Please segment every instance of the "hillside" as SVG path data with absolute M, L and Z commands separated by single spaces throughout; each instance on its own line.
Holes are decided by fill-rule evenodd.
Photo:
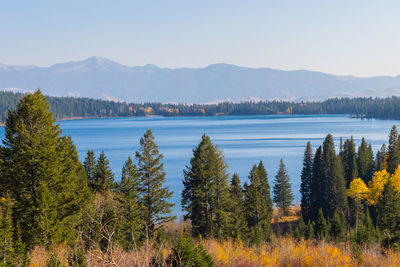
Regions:
M 132 67 L 123 65 L 104 58 L 92 57 L 82 61 L 55 64 L 49 67 L 23 66 L 11 66 L 0 64 L 0 89 L 10 89 L 31 90 L 40 87 L 45 94 L 56 96 L 77 96 L 98 98 L 110 100 L 120 100 L 134 102 L 143 102 L 204 103 L 220 101 L 238 101 L 254 99 L 309 100 L 319 100 L 333 97 L 382 96 L 400 95 L 400 76 L 393 77 L 385 76 L 366 78 L 360 78 L 349 76 L 339 76 L 306 70 L 286 71 L 267 68 L 249 68 L 226 64 L 215 64 L 200 68 L 161 68 L 154 65 L 150 65 Z

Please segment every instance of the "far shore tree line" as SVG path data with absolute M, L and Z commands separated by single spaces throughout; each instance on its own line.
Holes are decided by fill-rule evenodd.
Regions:
M 175 205 L 169 201 L 173 192 L 166 186 L 163 159 L 150 128 L 140 140 L 140 149 L 123 164 L 121 180 L 116 182 L 104 152 L 97 156 L 90 149 L 82 165 L 79 160 L 75 145 L 69 136 L 62 136 L 45 96 L 39 90 L 20 99 L 16 109 L 8 113 L 3 144 L 0 148 L 0 266 L 24 266 L 29 264 L 28 253 L 36 247 L 41 246 L 51 251 L 61 244 L 71 248 L 70 265 L 84 266 L 85 255 L 94 251 L 100 251 L 111 258 L 116 248 L 133 251 L 151 241 L 161 250 L 165 241 L 175 242 L 174 253 L 181 253 L 190 247 L 195 259 L 206 266 L 212 265 L 212 260 L 201 245 L 194 245 L 193 239 L 241 240 L 249 245 L 272 241 L 278 235 L 289 234 L 298 239 L 328 240 L 334 242 L 351 242 L 360 244 L 379 243 L 386 247 L 396 248 L 400 241 L 400 138 L 395 125 L 390 131 L 388 147 L 384 144 L 375 157 L 371 145 L 363 138 L 358 148 L 352 138 L 340 142 L 337 154 L 332 135 L 328 134 L 322 144 L 314 152 L 309 141 L 305 149 L 301 179 L 301 215 L 298 221 L 291 222 L 285 231 L 272 228 L 273 202 L 279 210 L 282 217 L 289 215 L 293 200 L 291 185 L 284 161 L 280 161 L 272 190 L 272 197 L 268 176 L 262 161 L 252 166 L 246 182 L 242 185 L 238 174 L 229 177 L 228 166 L 218 145 L 213 144 L 209 136 L 203 135 L 200 142 L 193 150 L 193 155 L 183 172 L 183 189 L 181 201 L 186 226 L 178 236 L 167 232 L 165 226 L 176 220 L 170 209 Z M 175 256 L 167 260 L 174 266 L 178 266 Z
M 400 119 L 400 113 L 397 112 L 400 108 L 400 97 L 395 96 L 384 98 L 361 97 L 355 98 L 333 98 L 322 101 L 306 102 L 308 101 L 297 102 L 272 100 L 252 101 L 244 101 L 239 103 L 229 102 L 221 102 L 217 104 L 190 104 L 180 103 L 176 104 L 168 103 L 139 103 L 119 102 L 96 99 L 81 97 L 59 97 L 47 96 L 46 98 L 50 105 L 50 109 L 57 120 L 80 118 L 101 118 L 124 117 L 132 117 L 154 115 L 165 116 L 169 117 L 174 116 L 198 116 L 233 115 L 265 115 L 284 114 L 295 115 L 318 114 L 350 114 L 356 117 L 364 118 L 387 119 Z M 26 94 L 3 91 L 0 91 L 0 123 L 5 123 L 9 109 L 13 110 L 17 107 L 19 99 Z

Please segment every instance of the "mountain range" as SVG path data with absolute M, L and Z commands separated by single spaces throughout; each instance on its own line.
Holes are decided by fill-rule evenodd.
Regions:
M 92 57 L 82 61 L 59 63 L 49 67 L 0 65 L 0 89 L 15 91 L 30 91 L 40 87 L 45 94 L 56 96 L 78 96 L 130 102 L 210 103 L 221 101 L 235 101 L 269 99 L 289 100 L 293 101 L 310 100 L 320 100 L 333 97 L 377 96 L 381 97 L 395 95 L 400 95 L 400 76 L 378 76 L 366 78 L 362 78 L 351 76 L 340 76 L 312 71 L 302 70 L 288 71 L 266 68 L 250 68 L 221 63 L 211 65 L 201 68 L 163 68 L 151 65 L 129 67 L 101 57 Z

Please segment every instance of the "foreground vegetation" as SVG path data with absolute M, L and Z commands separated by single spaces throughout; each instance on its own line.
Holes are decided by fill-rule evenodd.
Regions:
M 246 101 L 239 103 L 224 102 L 216 104 L 195 104 L 191 105 L 185 104 L 140 103 L 130 103 L 101 100 L 88 98 L 60 97 L 54 97 L 48 96 L 47 99 L 50 104 L 50 108 L 57 120 L 76 118 L 95 118 L 118 117 L 143 116 L 150 115 L 173 116 L 204 116 L 227 115 L 258 115 L 291 114 L 297 115 L 308 114 L 350 114 L 364 118 L 389 119 L 400 119 L 400 115 L 398 111 L 400 107 L 400 97 L 376 98 L 341 98 L 329 99 L 324 101 L 308 102 L 272 101 L 260 101 L 258 102 Z M 0 122 L 5 123 L 9 109 L 13 110 L 17 107 L 19 99 L 25 94 L 0 91 Z
M 251 167 L 247 181 L 242 185 L 237 173 L 230 177 L 223 153 L 205 134 L 194 148 L 190 163 L 183 171 L 182 207 L 185 219 L 178 224 L 170 211 L 174 204 L 169 201 L 173 191 L 166 187 L 163 160 L 150 128 L 140 140 L 140 147 L 124 164 L 120 181 L 116 182 L 104 151 L 98 156 L 90 149 L 82 165 L 71 137 L 62 135 L 46 99 L 39 91 L 22 97 L 15 110 L 8 113 L 3 144 L 0 149 L 0 266 L 259 266 L 398 266 L 400 261 L 400 137 L 395 125 L 390 132 L 388 146 L 383 145 L 374 157 L 371 145 L 363 138 L 358 149 L 352 138 L 341 140 L 337 153 L 332 135 L 328 134 L 321 145 L 314 151 L 309 142 L 305 148 L 300 190 L 302 197 L 300 207 L 293 208 L 293 192 L 284 161 L 280 161 L 272 189 L 262 160 Z

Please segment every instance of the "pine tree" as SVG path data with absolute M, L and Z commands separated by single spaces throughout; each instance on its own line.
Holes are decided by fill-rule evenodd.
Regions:
M 14 231 L 12 219 L 12 201 L 9 197 L 5 198 L 4 197 L 0 199 L 1 203 L 0 204 L 0 258 L 1 266 L 9 266 L 13 265 L 15 255 L 14 246 L 13 233 Z
M 311 197 L 311 209 L 310 207 L 312 221 L 315 221 L 318 217 L 318 210 L 323 207 L 322 206 L 323 203 L 324 177 L 322 157 L 322 148 L 320 145 L 316 151 L 315 156 L 313 162 L 313 170 L 311 188 L 310 199 Z
M 171 209 L 175 204 L 168 202 L 173 193 L 168 187 L 163 187 L 165 180 L 165 174 L 162 160 L 164 156 L 158 152 L 158 147 L 154 141 L 153 133 L 149 128 L 142 139 L 140 139 L 140 147 L 136 154 L 136 158 L 138 162 L 138 168 L 140 176 L 140 181 L 139 190 L 141 198 L 139 203 L 142 211 L 142 217 L 144 221 L 145 227 L 151 237 L 154 233 L 155 227 L 162 223 L 174 220 L 176 218 L 171 215 Z
M 182 193 L 182 207 L 185 212 L 186 210 L 185 219 L 190 219 L 192 224 L 192 231 L 194 235 L 221 237 L 229 235 L 230 215 L 230 205 L 227 166 L 222 153 L 217 147 L 213 145 L 210 139 L 207 135 L 203 135 L 200 144 L 194 148 L 190 164 L 184 171 L 184 189 Z
M 314 232 L 317 238 L 320 240 L 324 239 L 327 236 L 328 232 L 328 227 L 322 209 L 319 209 L 318 213 L 318 217 L 316 221 L 315 222 L 314 228 Z
M 396 125 L 393 125 L 389 137 L 388 157 L 387 160 L 387 169 L 390 174 L 393 174 L 397 167 L 400 163 L 400 143 L 399 136 Z
M 338 158 L 336 154 L 332 135 L 328 134 L 325 139 L 323 144 L 322 163 L 323 172 L 322 187 L 322 208 L 324 213 L 328 218 L 332 218 L 335 212 L 344 213 L 347 206 L 347 200 L 343 168 L 340 156 Z
M 352 136 L 351 138 L 346 140 L 344 144 L 344 149 L 341 151 L 340 156 L 341 154 L 342 163 L 344 171 L 344 175 L 346 183 L 346 187 L 348 187 L 351 181 L 357 177 L 358 177 L 357 160 L 357 156 L 355 148 L 355 144 Z
M 139 208 L 139 174 L 137 168 L 133 163 L 131 157 L 128 157 L 128 159 L 125 163 L 122 169 L 122 175 L 121 180 L 119 184 L 119 191 L 121 195 L 122 216 L 121 229 L 120 233 L 122 246 L 126 249 L 130 249 L 134 248 L 135 243 L 140 241 L 141 235 L 141 230 L 142 222 L 140 217 Z
M 61 132 L 58 125 L 55 125 L 53 114 L 49 112 L 49 104 L 39 90 L 34 93 L 26 95 L 20 100 L 16 111 L 11 111 L 8 116 L 5 131 L 4 147 L 2 149 L 3 162 L 1 172 L 1 181 L 3 189 L 9 191 L 15 202 L 13 206 L 13 225 L 19 225 L 23 242 L 27 244 L 28 249 L 37 244 L 42 244 L 46 246 L 56 243 L 69 241 L 74 237 L 76 225 L 80 223 L 79 218 L 83 208 L 90 200 L 87 189 L 87 183 L 83 168 L 78 159 L 75 147 L 70 138 L 60 136 Z
M 301 175 L 301 186 L 300 191 L 302 196 L 301 201 L 301 207 L 302 217 L 305 222 L 308 223 L 312 216 L 311 212 L 312 204 L 311 194 L 312 184 L 312 176 L 313 170 L 312 172 L 313 159 L 311 143 L 308 141 L 306 149 L 304 153 L 303 163 L 303 167 Z
M 360 147 L 358 149 L 357 162 L 359 174 L 359 178 L 360 176 L 367 185 L 372 178 L 375 170 L 375 163 L 373 155 L 373 151 L 370 143 L 369 146 L 363 137 L 362 140 Z
M 258 171 L 258 175 L 259 175 L 262 187 L 262 197 L 263 195 L 266 202 L 267 208 L 269 214 L 272 214 L 273 210 L 273 204 L 271 196 L 270 187 L 269 183 L 268 178 L 267 172 L 261 159 L 257 167 Z
M 329 232 L 331 236 L 332 237 L 333 237 L 336 242 L 343 241 L 344 237 L 344 232 L 343 221 L 340 215 L 336 212 L 335 212 L 333 217 L 330 223 L 330 227 Z
M 274 195 L 273 200 L 276 205 L 281 211 L 283 215 L 288 215 L 289 213 L 289 209 L 292 205 L 293 200 L 293 196 L 290 183 L 285 164 L 284 163 L 282 158 L 280 161 L 280 166 L 277 174 L 275 177 L 275 184 L 273 189 L 273 193 Z
M 94 189 L 94 192 L 105 193 L 105 192 L 110 190 L 115 189 L 116 185 L 114 181 L 114 176 L 109 166 L 109 162 L 104 152 L 105 151 L 102 151 L 97 161 L 94 177 L 93 181 L 90 186 Z
M 228 167 L 223 154 L 221 150 L 216 145 L 214 149 L 215 152 L 210 159 L 215 165 L 214 171 L 215 173 L 211 189 L 212 189 L 211 201 L 212 205 L 211 207 L 211 211 L 214 216 L 214 236 L 218 238 L 223 238 L 227 237 L 230 233 L 229 228 L 232 220 L 230 210 L 231 204 L 232 206 L 229 191 L 229 180 L 227 171 Z
M 387 243 L 390 247 L 394 243 L 399 242 L 400 238 L 400 227 L 399 223 L 400 219 L 400 192 L 396 191 L 392 183 L 390 177 L 388 181 L 384 186 L 382 193 L 377 205 L 378 214 L 378 223 L 379 229 L 383 232 L 386 237 Z
M 263 241 L 269 240 L 271 237 L 272 231 L 270 223 L 272 216 L 272 208 L 269 203 L 268 199 L 271 199 L 269 190 L 267 190 L 265 182 L 261 180 L 260 170 L 255 164 L 250 172 L 249 177 L 250 184 L 245 183 L 244 187 L 245 191 L 245 200 L 246 218 L 249 231 L 249 235 L 251 242 L 255 243 L 259 243 Z
M 94 190 L 95 185 L 95 181 L 96 167 L 97 164 L 94 152 L 93 150 L 88 150 L 87 155 L 83 164 L 87 178 L 88 182 L 88 185 Z
M 298 221 L 294 235 L 296 239 L 300 240 L 306 236 L 307 228 L 306 224 L 305 224 L 303 219 L 302 216 L 300 216 Z
M 245 214 L 244 199 L 243 190 L 240 184 L 239 176 L 235 173 L 232 178 L 230 187 L 229 192 L 230 192 L 231 206 L 230 210 L 232 219 L 231 226 L 230 236 L 234 238 L 243 238 L 247 230 Z
M 380 150 L 377 152 L 376 157 L 376 171 L 382 171 L 382 170 L 387 168 L 386 158 L 387 154 L 387 149 L 385 144 L 383 144 Z

